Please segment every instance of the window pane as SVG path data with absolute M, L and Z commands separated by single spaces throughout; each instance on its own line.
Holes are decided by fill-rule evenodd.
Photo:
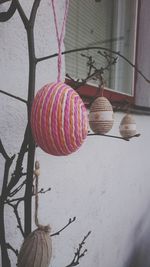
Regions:
M 102 0 L 98 1 L 92 0 L 70 0 L 70 4 L 66 29 L 65 44 L 65 50 L 75 49 L 83 47 L 96 46 L 100 46 L 120 52 L 133 62 L 134 60 L 135 18 L 137 0 Z M 132 90 L 133 74 L 133 69 L 127 65 L 124 61 L 119 59 L 116 66 L 112 67 L 110 71 L 105 73 L 104 77 L 107 83 L 107 86 L 114 90 L 130 94 Z M 86 66 L 87 58 L 82 56 L 81 57 L 81 52 L 68 54 L 66 56 L 66 71 L 72 78 L 80 78 L 82 79 L 86 77 L 88 72 L 88 67 Z M 95 61 L 96 68 L 105 67 L 107 63 L 106 59 L 98 54 L 97 50 L 83 51 L 85 56 L 92 56 Z M 96 81 L 92 81 L 92 83 L 97 83 Z
M 137 1 L 133 0 L 117 0 L 115 1 L 114 10 L 114 23 L 113 36 L 116 36 L 117 42 L 113 44 L 113 50 L 118 51 L 124 56 L 132 62 L 134 63 L 135 59 L 135 47 L 136 33 Z M 126 62 L 120 58 L 119 58 L 117 63 L 115 67 L 112 71 L 110 85 L 110 87 L 115 89 L 117 91 L 124 92 L 122 93 L 132 94 L 133 80 L 134 69 Z

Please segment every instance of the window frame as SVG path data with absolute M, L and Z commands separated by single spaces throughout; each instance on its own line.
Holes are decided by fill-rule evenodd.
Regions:
M 132 89 L 131 94 L 127 94 L 122 92 L 116 91 L 110 88 L 106 87 L 104 89 L 104 96 L 108 98 L 110 101 L 115 102 L 127 102 L 131 104 L 134 104 L 135 102 L 136 88 L 136 84 L 137 74 L 135 69 L 133 66 L 133 72 Z M 95 85 L 90 83 L 86 83 L 86 84 L 80 87 L 76 90 L 87 105 L 89 104 L 92 99 L 96 96 L 100 96 L 101 94 L 101 92 L 98 93 L 98 85 Z M 137 1 L 136 6 L 136 19 L 135 23 L 134 40 L 134 52 L 133 50 L 134 56 L 133 54 L 134 59 L 132 63 L 133 63 L 134 66 L 136 66 L 137 60 L 137 56 L 138 42 L 137 44 L 138 38 L 139 19 L 140 7 L 140 0 L 135 0 Z M 65 81 L 66 83 L 74 88 L 74 84 L 72 80 L 71 80 L 67 77 L 65 77 Z M 75 52 L 74 49 L 72 50 L 69 51 Z

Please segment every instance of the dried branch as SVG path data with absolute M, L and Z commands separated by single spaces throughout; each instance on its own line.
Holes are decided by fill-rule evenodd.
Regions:
M 18 210 L 18 206 L 20 202 L 19 200 L 16 204 L 12 204 L 11 202 L 7 201 L 7 204 L 12 207 L 17 220 L 18 226 L 17 227 L 20 231 L 23 237 L 25 238 L 25 236 L 22 225 Z
M 7 188 L 8 194 L 8 196 L 11 190 L 18 182 L 21 177 L 25 175 L 22 172 L 23 168 L 22 166 L 24 157 L 26 152 L 27 152 L 28 142 L 28 130 L 29 126 L 27 125 L 24 136 L 24 139 L 21 146 L 20 151 L 18 154 L 18 158 L 17 158 L 15 170 L 11 177 L 11 179 Z
M 4 158 L 5 160 L 9 160 L 10 158 L 7 153 L 6 150 L 5 150 L 1 140 L 0 138 L 0 152 Z
M 1 249 L 2 261 L 2 265 L 5 264 L 5 266 L 9 267 L 11 266 L 10 261 L 7 250 L 6 243 L 5 230 L 4 213 L 4 205 L 5 201 L 7 198 L 7 187 L 9 172 L 10 168 L 15 157 L 15 155 L 14 155 L 10 158 L 7 154 L 1 142 L 0 145 L 1 152 L 5 159 L 5 163 L 4 174 L 1 194 L 0 199 L 0 228 L 1 226 L 0 235 L 0 241 Z
M 27 101 L 24 99 L 11 94 L 6 92 L 2 90 L 0 90 L 0 93 L 4 94 L 10 97 L 20 101 L 26 104 L 27 104 Z
M 87 76 L 85 79 L 81 79 L 81 81 L 78 79 L 76 79 L 76 80 L 69 76 L 71 75 L 67 74 L 66 73 L 66 77 L 67 77 L 71 80 L 72 86 L 75 90 L 79 89 L 80 87 L 85 85 L 89 80 L 94 79 L 99 80 L 99 89 L 98 87 L 96 93 L 94 97 L 96 97 L 98 94 L 101 88 L 104 84 L 104 80 L 103 75 L 106 70 L 109 71 L 110 67 L 117 63 L 117 57 L 112 56 L 106 52 L 104 50 L 103 54 L 101 51 L 98 51 L 98 54 L 105 58 L 107 63 L 105 67 L 97 68 L 95 65 L 96 62 L 94 61 L 92 56 L 86 56 L 85 54 L 81 54 L 81 56 L 87 58 L 87 60 L 88 58 L 87 65 L 89 68 Z
M 16 10 L 16 6 L 14 2 L 12 1 L 9 8 L 6 12 L 0 12 L 0 22 L 4 22 L 9 20 L 14 14 Z M 7 1 L 5 0 L 1 0 L 0 3 L 1 4 L 5 2 L 8 2 L 8 0 Z
M 41 1 L 42 0 L 38 0 L 34 1 L 31 12 L 29 21 L 31 26 L 32 25 L 34 24 L 37 11 L 38 8 Z
M 77 249 L 75 253 L 74 252 L 74 257 L 71 263 L 65 267 L 70 267 L 74 266 L 79 265 L 79 262 L 82 257 L 84 257 L 87 251 L 87 249 L 84 249 L 82 252 L 82 249 L 85 244 L 85 242 L 88 237 L 91 233 L 91 231 L 89 231 L 86 236 L 84 236 L 83 240 L 82 240 Z
M 23 25 L 24 23 L 25 28 L 27 28 L 29 24 L 29 21 L 19 1 L 20 0 L 11 0 L 14 2 L 19 14 L 21 19 L 22 19 Z
M 6 2 L 10 2 L 12 0 L 0 0 L 0 4 L 2 4 Z
M 3 203 L 7 204 L 15 202 L 20 202 L 24 200 L 24 197 L 21 197 L 17 198 L 9 199 L 5 200 L 5 202 Z
M 26 183 L 26 180 L 24 180 L 20 185 L 11 192 L 9 193 L 9 197 L 12 197 L 18 193 Z
M 13 250 L 12 251 L 16 254 L 14 255 L 18 256 L 18 250 L 14 249 L 10 244 L 11 243 L 6 243 L 7 249 Z
M 135 135 L 130 137 L 125 137 L 127 138 L 118 136 L 104 134 L 90 133 L 89 132 L 88 136 L 100 136 L 109 137 L 113 138 L 120 139 L 127 141 L 131 141 L 129 140 L 135 137 L 139 137 L 141 135 L 139 133 Z
M 129 65 L 133 67 L 138 74 L 140 74 L 147 83 L 150 83 L 150 79 L 147 78 L 139 68 L 124 56 L 119 52 L 103 47 L 97 47 L 94 46 L 90 47 L 85 47 L 74 49 L 73 49 L 66 51 L 62 52 L 62 55 L 83 51 L 94 50 L 99 50 L 106 51 L 110 53 L 114 54 L 118 56 L 128 63 Z M 47 56 L 39 58 L 37 58 L 37 62 L 38 62 L 50 59 L 51 58 L 58 56 L 58 53 L 57 53 Z
M 87 76 L 91 75 L 91 72 L 93 68 L 96 69 L 95 64 L 95 60 L 93 60 L 92 56 L 88 56 L 82 53 L 81 52 L 81 56 L 87 58 L 88 59 L 87 64 L 87 65 L 89 68 Z
M 38 194 L 44 194 L 52 190 L 50 189 L 52 188 L 49 188 L 45 190 L 42 188 L 38 191 Z
M 64 230 L 71 224 L 76 220 L 76 217 L 73 217 L 73 219 L 70 218 L 67 224 L 62 228 L 58 231 L 50 235 L 52 236 L 50 237 L 58 235 Z

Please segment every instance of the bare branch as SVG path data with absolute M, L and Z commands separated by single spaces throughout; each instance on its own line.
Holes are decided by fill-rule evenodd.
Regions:
M 89 133 L 88 136 L 100 136 L 109 137 L 113 138 L 120 139 L 127 141 L 131 141 L 129 140 L 135 137 L 139 137 L 141 135 L 139 133 L 135 135 L 130 137 L 125 137 L 127 138 L 123 137 L 110 135 L 103 134 L 93 133 Z
M 25 27 L 26 29 L 27 27 L 29 22 L 27 17 L 19 1 L 20 0 L 13 0 L 13 1 L 15 4 L 19 14 Z
M 26 130 L 24 135 L 24 139 L 21 146 L 20 151 L 18 154 L 18 159 L 17 157 L 16 165 L 14 173 L 13 173 L 7 189 L 8 191 L 8 195 L 9 193 L 14 186 L 16 185 L 19 180 L 23 175 L 22 171 L 23 169 L 22 165 L 25 154 L 27 152 L 28 140 L 28 130 L 29 126 L 27 124 Z
M 7 204 L 12 207 L 17 220 L 18 226 L 17 227 L 20 231 L 23 237 L 25 237 L 25 236 L 22 225 L 20 217 L 18 211 L 18 206 L 20 202 L 19 200 L 16 204 L 13 204 L 8 201 L 7 200 Z
M 10 244 L 11 243 L 6 243 L 7 249 L 13 250 L 12 251 L 16 254 L 14 255 L 18 256 L 18 250 L 14 249 Z
M 29 21 L 31 26 L 32 25 L 34 24 L 34 23 L 37 11 L 38 8 L 41 1 L 42 0 L 35 0 L 33 4 L 31 12 Z
M 20 101 L 26 104 L 27 104 L 27 100 L 21 98 L 6 92 L 2 90 L 0 90 L 0 93 L 4 94 L 10 97 Z
M 13 190 L 15 191 L 10 192 L 9 197 L 12 197 L 18 193 L 26 183 L 26 180 L 22 182 L 18 187 Z
M 6 2 L 10 2 L 12 0 L 0 0 L 0 4 L 2 4 Z
M 150 83 L 150 79 L 147 78 L 139 68 L 138 70 L 138 67 L 129 60 L 119 52 L 103 47 L 98 47 L 92 46 L 94 47 L 85 47 L 76 49 L 72 49 L 67 51 L 62 52 L 62 55 L 83 51 L 92 50 L 101 50 L 109 52 L 118 56 L 128 63 L 129 65 L 133 67 L 138 74 L 140 74 L 147 83 Z M 47 56 L 39 58 L 37 58 L 37 62 L 38 62 L 50 59 L 51 58 L 58 56 L 58 53 L 57 53 Z
M 12 1 L 9 8 L 6 12 L 0 12 L 0 22 L 4 22 L 10 19 L 14 14 L 16 10 L 16 6 L 14 2 Z M 7 1 L 5 0 L 1 0 L 0 4 L 5 3 L 3 2 L 8 2 L 8 0 Z
M 44 194 L 52 190 L 50 189 L 52 188 L 49 188 L 45 190 L 44 190 L 42 187 L 38 193 L 39 194 Z
M 0 152 L 3 156 L 5 160 L 9 160 L 10 158 L 7 153 L 6 150 L 5 150 L 1 140 L 0 138 Z
M 24 197 L 18 197 L 20 198 L 9 199 L 5 200 L 5 202 L 3 203 L 7 204 L 15 202 L 20 202 L 24 200 Z
M 75 254 L 74 252 L 74 257 L 71 263 L 65 267 L 70 267 L 74 266 L 79 265 L 79 262 L 82 257 L 84 257 L 87 251 L 87 249 L 84 249 L 82 252 L 82 249 L 85 244 L 85 242 L 88 237 L 91 233 L 91 231 L 89 231 L 86 236 L 85 235 L 83 239 L 76 250 Z
M 71 224 L 76 220 L 76 217 L 73 217 L 73 219 L 70 218 L 68 223 L 62 228 L 58 231 L 50 235 L 52 236 L 50 237 L 58 235 L 64 230 Z

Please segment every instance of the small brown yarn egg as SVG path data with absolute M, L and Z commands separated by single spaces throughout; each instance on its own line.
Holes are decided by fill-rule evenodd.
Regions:
M 135 135 L 136 133 L 136 124 L 134 119 L 132 115 L 128 114 L 126 114 L 121 121 L 119 129 L 120 131 L 121 136 L 125 138 L 131 137 Z
M 36 229 L 36 230 L 29 234 L 29 236 L 25 239 L 18 256 L 18 267 L 34 267 L 32 266 L 41 267 L 47 267 L 49 266 L 52 254 L 52 243 L 51 238 L 49 232 L 49 227 L 47 226 L 39 228 Z
M 89 124 L 91 128 L 93 131 L 94 132 L 98 134 L 105 134 L 110 131 L 113 125 L 114 121 L 114 116 L 113 109 L 111 104 L 107 98 L 102 96 L 103 97 L 97 97 L 92 104 L 90 109 L 89 118 Z

